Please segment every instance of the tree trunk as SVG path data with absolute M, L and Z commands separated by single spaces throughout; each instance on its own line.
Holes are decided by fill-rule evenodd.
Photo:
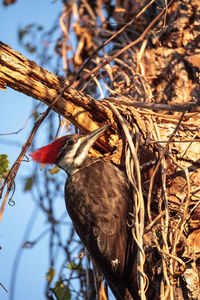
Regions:
M 153 29 L 149 25 L 152 21 L 152 14 L 147 14 L 130 28 L 129 34 L 120 36 L 122 45 L 131 42 L 136 39 L 134 30 L 145 31 L 144 24 L 149 31 L 132 51 L 131 47 L 113 58 L 115 64 L 112 71 L 112 85 L 111 96 L 99 101 L 72 88 L 68 88 L 63 95 L 51 108 L 65 117 L 73 124 L 84 132 L 91 131 L 107 122 L 112 123 L 112 133 L 107 140 L 102 139 L 102 152 L 109 152 L 117 144 L 117 148 L 111 158 L 115 162 L 121 162 L 121 154 L 125 151 L 122 137 L 122 128 L 128 140 L 130 131 L 134 149 L 126 151 L 126 164 L 128 176 L 139 196 L 135 201 L 135 210 L 133 214 L 133 234 L 138 244 L 138 278 L 140 293 L 146 283 L 149 287 L 145 297 L 149 299 L 166 299 L 200 299 L 200 248 L 199 244 L 200 234 L 200 162 L 199 158 L 200 150 L 200 133 L 199 103 L 200 87 L 199 81 L 200 71 L 199 33 L 200 21 L 200 1 L 196 0 L 186 1 L 171 1 L 164 14 L 164 19 L 158 18 L 156 25 Z M 0 43 L 0 84 L 2 88 L 8 86 L 50 105 L 66 83 L 62 79 L 37 66 L 36 63 L 28 60 L 5 44 Z M 122 11 L 114 16 L 116 21 L 129 21 L 129 16 Z M 126 2 L 122 5 L 140 5 L 137 0 L 132 4 L 131 0 Z M 158 16 L 159 8 L 157 7 L 154 15 Z M 119 44 L 116 44 L 115 52 Z

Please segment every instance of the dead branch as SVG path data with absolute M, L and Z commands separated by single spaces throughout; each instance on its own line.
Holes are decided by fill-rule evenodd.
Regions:
M 4 89 L 7 86 L 43 102 L 50 107 L 53 101 L 66 85 L 65 81 L 60 77 L 56 76 L 45 69 L 40 67 L 34 62 L 27 59 L 21 54 L 15 51 L 8 46 L 0 42 L 0 87 Z M 94 130 L 99 127 L 108 120 L 108 114 L 110 114 L 109 110 L 104 107 L 96 100 L 89 95 L 85 95 L 71 88 L 68 88 L 63 95 L 52 107 L 54 111 L 66 118 L 83 132 L 86 132 Z
M 93 130 L 109 121 L 115 127 L 114 113 L 131 146 L 125 153 L 127 175 L 135 190 L 132 228 L 133 235 L 138 247 L 138 254 L 139 289 L 143 299 L 149 282 L 149 288 L 146 293 L 147 299 L 151 299 L 151 288 L 163 299 L 185 299 L 185 295 L 196 300 L 200 290 L 199 280 L 200 260 L 199 242 L 200 196 L 198 185 L 200 185 L 199 158 L 200 149 L 199 128 L 200 124 L 199 113 L 199 51 L 197 45 L 199 38 L 199 0 L 185 1 L 172 1 L 161 11 L 159 5 L 153 20 L 149 18 L 135 38 L 134 31 L 136 27 L 129 28 L 129 34 L 124 32 L 119 36 L 123 29 L 112 35 L 110 31 L 105 32 L 110 39 L 103 43 L 99 40 L 92 45 L 93 57 L 90 52 L 83 54 L 83 41 L 79 40 L 81 51 L 77 49 L 77 56 L 82 62 L 89 58 L 86 63 L 91 62 L 91 68 L 87 70 L 83 66 L 85 73 L 81 79 L 74 77 L 76 81 L 68 88 L 69 83 L 43 69 L 2 43 L 0 45 L 0 86 L 4 87 L 9 86 L 45 103 L 84 132 Z M 95 74 L 94 85 L 100 86 L 100 82 L 104 82 L 111 96 L 102 101 L 98 101 L 73 89 L 88 78 L 92 78 Z M 102 49 L 111 39 L 115 46 L 110 52 L 106 52 L 98 57 L 94 49 Z M 84 21 L 82 26 L 76 24 L 81 32 L 87 34 L 91 23 Z M 108 141 L 101 141 L 106 151 L 111 145 L 110 137 Z M 95 36 L 98 28 L 94 26 L 90 38 Z M 116 16 L 116 21 L 125 20 L 124 15 L 121 20 L 120 15 Z M 80 67 L 80 63 L 74 60 L 74 67 Z M 118 135 L 115 141 L 116 147 L 120 148 L 121 144 L 117 145 Z M 88 88 L 88 93 L 92 94 L 93 89 Z M 62 43 L 66 48 L 66 38 Z M 77 40 L 81 33 L 76 32 Z M 69 34 L 66 28 L 65 38 Z M 62 57 L 66 60 L 66 52 Z M 113 60 L 113 66 L 108 64 Z M 129 24 L 138 25 L 131 22 Z

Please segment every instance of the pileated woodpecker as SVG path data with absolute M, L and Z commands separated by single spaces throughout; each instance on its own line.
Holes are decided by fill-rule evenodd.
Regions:
M 110 125 L 106 125 L 86 135 L 68 135 L 60 138 L 48 145 L 39 149 L 31 154 L 32 159 L 40 163 L 55 164 L 64 170 L 68 175 L 65 187 L 65 199 L 67 210 L 77 233 L 101 272 L 103 273 L 116 298 L 122 300 L 127 299 L 131 299 L 130 294 L 135 300 L 139 297 L 135 290 L 136 282 L 136 270 L 134 266 L 135 250 L 131 230 L 127 225 L 128 214 L 133 212 L 131 191 L 124 172 L 109 162 L 101 158 L 96 158 L 88 156 L 89 150 L 98 138 Z

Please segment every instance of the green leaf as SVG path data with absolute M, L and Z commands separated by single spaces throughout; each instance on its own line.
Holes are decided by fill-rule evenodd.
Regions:
M 36 111 L 34 111 L 33 116 L 34 120 L 36 121 L 39 117 L 39 113 Z
M 0 175 L 3 173 L 8 171 L 9 162 L 7 158 L 9 157 L 5 154 L 1 154 L 0 157 Z
M 18 35 L 19 41 L 21 42 L 24 37 L 28 32 L 26 29 L 21 29 L 23 30 L 19 30 Z
M 27 51 L 31 53 L 37 52 L 36 51 L 36 47 L 31 45 L 28 41 L 25 45 Z
M 53 290 L 55 295 L 57 299 L 58 300 L 70 300 L 71 298 L 71 294 L 68 286 L 65 286 L 62 282 L 60 283 L 61 282 L 56 282 L 56 286 Z
M 81 264 L 79 263 L 77 264 L 73 262 L 72 262 L 68 264 L 67 268 L 69 268 L 71 270 L 77 270 L 82 271 L 83 270 Z
M 51 282 L 53 279 L 56 273 L 57 272 L 53 269 L 52 265 L 49 269 L 48 273 L 47 271 L 46 277 L 47 281 Z
M 31 189 L 33 185 L 33 177 L 27 177 L 25 181 L 24 190 L 25 191 L 27 191 L 31 190 Z
M 52 169 L 48 169 L 48 172 L 52 175 L 57 174 L 60 170 L 60 168 L 58 167 L 53 167 Z
M 0 177 L 3 178 L 9 170 L 8 168 L 9 166 L 9 162 L 7 158 L 9 157 L 5 154 L 1 154 L 0 157 Z
M 18 36 L 20 42 L 22 42 L 22 41 L 26 35 L 30 33 L 30 32 L 34 26 L 34 24 L 30 24 L 28 25 L 24 28 L 23 29 L 19 29 Z

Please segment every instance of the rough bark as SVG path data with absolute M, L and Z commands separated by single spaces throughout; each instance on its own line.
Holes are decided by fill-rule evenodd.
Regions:
M 199 100 L 200 90 L 199 77 L 200 71 L 199 36 L 200 4 L 198 0 L 188 1 L 175 1 L 167 11 L 165 22 L 159 20 L 152 35 L 150 34 L 140 47 L 121 55 L 112 70 L 113 97 L 106 100 L 99 102 L 70 88 L 65 92 L 63 97 L 53 106 L 54 110 L 65 117 L 78 127 L 84 132 L 92 130 L 101 125 L 108 120 L 114 124 L 113 112 L 109 102 L 113 102 L 132 131 L 139 161 L 142 178 L 141 183 L 145 206 L 145 226 L 142 245 L 145 255 L 144 271 L 149 279 L 150 287 L 156 291 L 159 299 L 199 299 L 200 291 L 200 249 L 199 245 L 200 227 L 200 211 L 199 207 L 200 191 L 199 187 L 200 183 L 199 155 L 200 151 L 199 134 L 200 123 L 199 112 Z M 63 87 L 64 83 L 62 79 L 53 75 L 17 53 L 4 44 L 0 44 L 0 83 L 2 87 L 9 86 L 49 105 Z M 134 40 L 136 29 L 144 30 L 142 22 L 132 27 L 127 36 L 120 35 L 116 49 L 120 43 L 126 45 Z M 185 109 L 184 115 L 177 112 L 171 105 L 186 106 L 190 103 L 194 103 L 194 111 Z M 141 225 L 139 213 L 142 209 L 136 199 L 135 203 L 137 216 L 140 222 L 133 225 L 139 230 Z M 134 183 L 138 183 L 135 161 L 131 163 L 135 179 Z M 137 110 L 132 107 L 132 100 L 141 102 L 140 108 Z M 146 15 L 145 22 L 151 22 L 151 13 Z M 120 14 L 116 20 L 124 20 L 123 9 Z M 160 111 L 154 111 L 157 103 L 161 104 Z M 167 113 L 163 112 L 164 104 L 168 106 Z M 123 2 L 130 7 L 134 1 Z M 128 13 L 125 19 L 129 21 Z
M 65 84 L 64 80 L 60 77 L 53 74 L 45 69 L 40 67 L 33 61 L 26 59 L 23 55 L 1 42 L 0 43 L 0 86 L 3 90 L 7 86 L 43 102 L 47 105 L 50 106 L 55 98 L 59 95 Z M 53 110 L 67 119 L 84 133 L 95 130 L 103 125 L 111 116 L 110 111 L 89 95 L 85 95 L 72 88 L 67 88 L 63 95 L 52 107 Z M 101 137 L 102 143 L 105 148 L 110 149 L 109 145 L 106 145 L 105 140 Z

